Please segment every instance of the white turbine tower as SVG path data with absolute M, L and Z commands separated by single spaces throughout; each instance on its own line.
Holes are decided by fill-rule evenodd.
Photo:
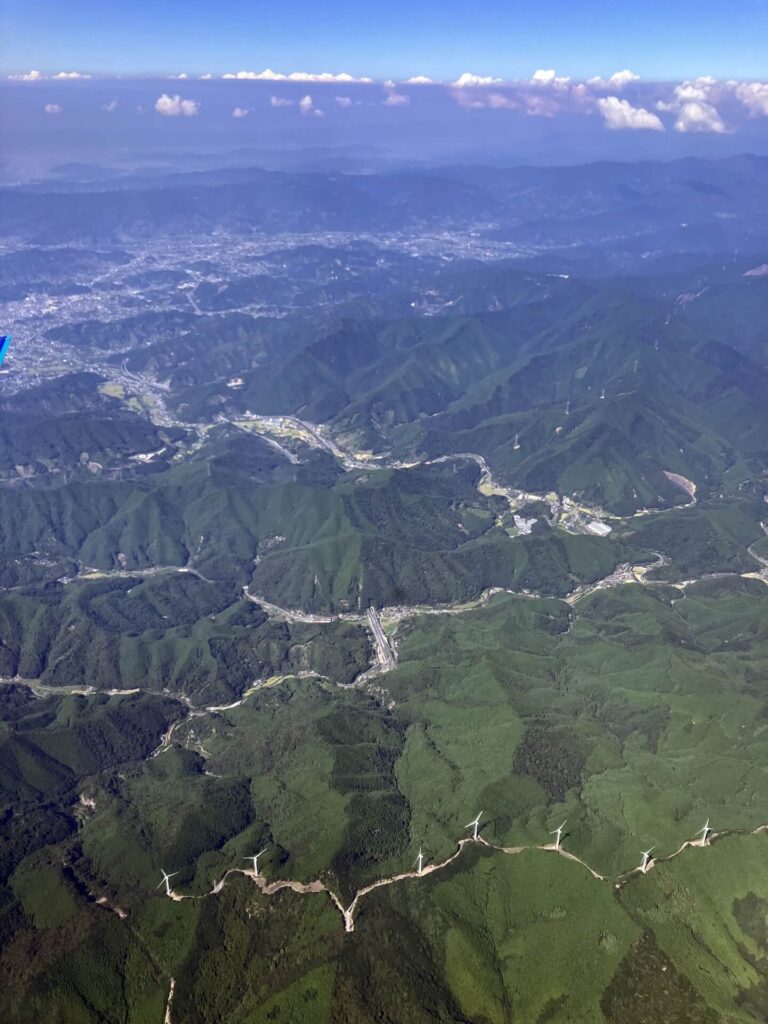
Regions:
M 421 875 L 423 868 L 423 852 L 420 846 L 417 857 L 414 863 L 417 869 L 417 874 Z
M 158 889 L 165 885 L 165 894 L 170 897 L 171 895 L 170 879 L 179 873 L 175 872 L 169 874 L 163 869 L 161 869 L 162 879 L 157 887 Z
M 477 842 L 478 836 L 478 831 L 480 819 L 483 813 L 482 810 L 474 820 L 467 824 L 464 828 L 472 828 L 473 832 L 472 839 Z
M 703 827 L 696 833 L 696 836 L 701 836 L 701 845 L 703 846 L 708 845 L 708 838 L 710 834 L 713 830 L 710 828 L 709 819 L 708 817 Z
M 243 859 L 253 861 L 253 870 L 254 876 L 259 877 L 258 863 L 258 859 L 266 852 L 266 848 L 265 848 L 255 855 L 248 856 Z
M 559 827 L 549 833 L 551 835 L 555 835 L 556 837 L 554 847 L 557 851 L 560 849 L 562 833 L 567 822 L 567 818 Z
M 649 867 L 651 860 L 650 855 L 656 847 L 653 847 L 645 851 L 642 851 L 642 861 L 640 866 L 640 870 L 644 873 L 646 873 Z

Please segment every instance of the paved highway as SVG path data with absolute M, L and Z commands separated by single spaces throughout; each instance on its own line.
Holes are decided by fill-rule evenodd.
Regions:
M 373 607 L 369 607 L 367 614 L 371 630 L 375 640 L 380 667 L 384 671 L 390 671 L 396 668 L 397 662 L 396 654 L 393 647 L 383 631 L 377 612 Z

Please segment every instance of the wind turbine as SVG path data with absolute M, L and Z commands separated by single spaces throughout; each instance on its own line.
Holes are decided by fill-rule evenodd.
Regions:
M 556 837 L 554 845 L 555 849 L 558 850 L 560 849 L 561 839 L 562 833 L 566 823 L 567 823 L 567 818 L 559 827 L 549 833 L 551 835 L 555 835 Z
M 161 870 L 163 877 L 157 887 L 158 889 L 165 885 L 166 895 L 170 897 L 171 895 L 171 888 L 169 883 L 171 878 L 178 874 L 178 872 L 174 872 L 169 874 L 163 869 Z
M 474 820 L 467 824 L 464 828 L 473 828 L 473 834 L 472 839 L 477 842 L 478 836 L 478 831 L 480 819 L 483 813 L 482 810 Z
M 650 855 L 655 848 L 655 846 L 645 851 L 642 851 L 642 861 L 640 866 L 640 870 L 644 873 L 647 872 L 649 865 L 651 861 Z
M 701 845 L 703 846 L 708 845 L 708 840 L 709 834 L 713 831 L 710 827 L 708 818 L 705 823 L 703 827 L 696 833 L 696 836 L 701 836 Z
M 414 864 L 417 868 L 417 874 L 421 875 L 423 868 L 423 852 L 421 846 Z
M 266 852 L 266 848 L 265 848 L 255 855 L 248 856 L 243 859 L 247 860 L 251 860 L 253 863 L 253 870 L 254 876 L 259 877 L 258 863 L 258 859 Z

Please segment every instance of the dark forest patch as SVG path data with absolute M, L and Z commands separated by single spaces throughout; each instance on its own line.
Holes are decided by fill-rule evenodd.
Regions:
M 584 758 L 573 746 L 570 735 L 566 731 L 553 728 L 548 723 L 537 722 L 528 726 L 515 754 L 513 769 L 517 774 L 529 776 L 542 786 L 553 800 L 562 801 L 568 789 L 581 787 Z
M 601 1000 L 601 1008 L 608 1024 L 658 1024 L 663 1021 L 679 1024 L 717 1024 L 721 1019 L 705 1002 L 685 975 L 680 972 L 656 943 L 653 933 L 647 929 L 632 946 L 620 964 Z

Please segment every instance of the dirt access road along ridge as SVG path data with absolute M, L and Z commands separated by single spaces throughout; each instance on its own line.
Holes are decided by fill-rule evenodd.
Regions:
M 230 876 L 239 874 L 250 878 L 264 895 L 270 896 L 286 889 L 303 895 L 325 893 L 342 917 L 346 934 L 355 931 L 355 918 L 361 902 L 367 894 L 379 888 L 409 880 L 416 880 L 443 870 L 458 859 L 467 846 L 477 845 L 498 853 L 514 855 L 530 851 L 553 853 L 581 865 L 596 881 L 612 884 L 617 892 L 634 879 L 647 873 L 658 863 L 672 860 L 688 850 L 707 847 L 717 840 L 732 835 L 756 836 L 768 832 L 768 822 L 748 831 L 736 829 L 710 833 L 706 839 L 684 841 L 678 849 L 669 855 L 648 859 L 645 866 L 637 866 L 613 879 L 601 874 L 580 858 L 555 844 L 505 847 L 490 843 L 480 835 L 459 840 L 456 851 L 443 861 L 424 866 L 421 871 L 410 871 L 378 880 L 357 891 L 351 903 L 345 908 L 340 898 L 319 879 L 306 883 L 289 880 L 267 881 L 261 873 L 239 868 L 230 868 L 208 893 L 198 896 L 179 894 L 170 888 L 169 897 L 175 901 L 202 899 L 221 892 Z M 176 979 L 170 977 L 164 1024 L 172 1024 L 172 1005 Z M 96 901 L 107 909 L 113 909 L 102 900 Z
M 259 872 L 242 868 L 230 868 L 208 893 L 197 895 L 180 894 L 171 888 L 168 895 L 175 901 L 203 899 L 221 893 L 230 875 L 243 875 L 251 879 L 264 895 L 270 896 L 284 890 L 290 890 L 299 894 L 311 894 L 326 893 L 343 918 L 346 933 L 352 933 L 355 927 L 355 918 L 361 902 L 369 893 L 377 889 L 409 880 L 416 880 L 443 870 L 459 858 L 465 848 L 475 845 L 506 855 L 515 855 L 530 851 L 552 853 L 579 864 L 597 881 L 610 884 L 618 891 L 634 879 L 647 873 L 658 863 L 671 861 L 689 850 L 706 848 L 716 841 L 731 835 L 755 836 L 768 832 L 768 823 L 759 825 L 750 831 L 735 829 L 711 832 L 704 838 L 684 841 L 679 848 L 670 854 L 648 859 L 645 867 L 638 866 L 612 878 L 599 872 L 582 859 L 556 844 L 515 846 L 507 847 L 493 844 L 480 835 L 459 840 L 455 852 L 443 861 L 425 865 L 420 872 L 413 870 L 380 879 L 358 890 L 349 906 L 345 907 L 339 897 L 320 878 L 307 883 L 292 880 L 280 880 L 270 882 Z

